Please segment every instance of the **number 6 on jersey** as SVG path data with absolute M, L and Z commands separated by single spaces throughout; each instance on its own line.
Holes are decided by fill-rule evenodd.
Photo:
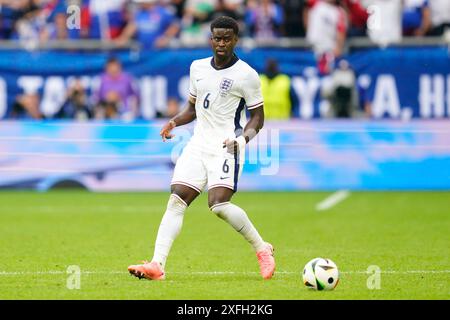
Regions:
M 205 98 L 203 103 L 203 107 L 206 109 L 209 108 L 210 101 L 208 99 L 210 95 L 210 93 L 208 93 Z

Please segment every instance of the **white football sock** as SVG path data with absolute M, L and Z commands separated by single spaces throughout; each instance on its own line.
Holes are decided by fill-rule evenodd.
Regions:
M 237 231 L 252 245 L 256 252 L 260 251 L 265 249 L 266 245 L 256 229 L 251 222 L 248 217 L 244 210 L 237 206 L 229 202 L 225 202 L 218 204 L 214 205 L 209 209 L 219 217 L 227 222 Z
M 179 234 L 181 230 L 183 222 L 184 213 L 187 207 L 186 203 L 178 196 L 172 193 L 168 201 L 167 208 L 161 222 L 159 228 L 155 244 L 154 255 L 152 260 L 160 263 L 164 267 L 173 242 Z

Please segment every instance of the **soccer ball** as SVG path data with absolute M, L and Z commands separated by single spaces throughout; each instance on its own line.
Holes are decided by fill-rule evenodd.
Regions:
M 338 269 L 335 263 L 329 259 L 315 258 L 306 264 L 303 270 L 303 283 L 309 288 L 317 290 L 333 290 L 337 285 L 339 281 L 339 274 Z

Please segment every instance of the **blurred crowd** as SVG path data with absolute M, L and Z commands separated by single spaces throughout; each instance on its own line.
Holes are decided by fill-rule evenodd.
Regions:
M 446 26 L 450 26 L 450 1 L 446 0 L 106 0 L 0 0 L 0 39 L 28 39 L 32 38 L 44 41 L 55 39 L 104 39 L 124 43 L 131 39 L 136 39 L 145 47 L 165 47 L 174 37 L 185 40 L 209 38 L 209 23 L 216 17 L 222 15 L 232 16 L 241 23 L 242 36 L 264 39 L 282 37 L 305 37 L 316 46 L 320 46 L 323 51 L 335 37 L 340 44 L 346 37 L 357 36 L 368 36 L 381 43 L 389 43 L 405 36 L 442 35 Z M 316 43 L 325 33 L 327 39 L 321 39 L 320 44 Z
M 367 37 L 382 47 L 399 41 L 404 37 L 431 36 L 450 36 L 450 0 L 0 0 L 0 39 L 31 40 L 42 42 L 53 40 L 94 39 L 112 41 L 119 46 L 127 44 L 131 40 L 136 40 L 145 48 L 164 48 L 176 39 L 188 42 L 208 39 L 210 22 L 218 16 L 226 15 L 235 18 L 240 24 L 241 36 L 264 40 L 285 37 L 306 39 L 311 46 L 316 58 L 318 72 L 322 75 L 330 75 L 335 86 L 323 95 L 333 105 L 333 115 L 340 117 L 349 117 L 351 106 L 358 99 L 355 94 L 355 76 L 347 62 L 341 59 L 344 55 L 346 40 L 351 37 Z M 139 117 L 138 94 L 131 77 L 123 71 L 120 61 L 112 59 L 106 65 L 99 90 L 88 99 L 81 83 L 75 81 L 67 93 L 67 100 L 56 117 L 110 119 L 116 118 L 131 119 Z M 285 118 L 295 115 L 289 81 L 278 69 L 277 61 L 270 61 L 262 74 L 263 88 L 266 92 L 268 118 Z M 39 96 L 25 94 L 17 97 L 12 116 L 20 117 L 43 118 L 39 111 Z M 169 99 L 170 106 L 163 116 L 168 116 L 177 111 L 178 103 L 177 99 Z M 269 101 L 271 96 L 284 97 L 284 101 Z M 282 90 L 284 94 L 269 94 L 276 89 L 278 93 Z M 274 105 L 272 115 L 270 104 Z
M 18 119 L 71 119 L 79 121 L 84 121 L 92 119 L 99 120 L 113 120 L 132 121 L 141 118 L 139 87 L 135 78 L 123 69 L 121 61 L 112 55 L 107 61 L 104 67 L 104 71 L 99 75 L 98 84 L 95 89 L 91 91 L 87 89 L 81 78 L 74 78 L 69 81 L 64 100 L 58 107 L 58 112 L 50 116 L 46 115 L 42 112 L 40 95 L 36 92 L 32 93 L 28 92 L 16 96 L 12 109 L 7 118 Z M 180 100 L 175 97 L 169 97 L 167 103 L 167 108 L 162 112 L 157 112 L 154 116 L 158 118 L 175 116 L 179 111 Z
M 167 47 L 173 40 L 178 39 L 186 43 L 193 43 L 208 39 L 210 34 L 210 22 L 218 16 L 225 15 L 235 18 L 241 25 L 241 37 L 263 40 L 276 39 L 280 37 L 305 38 L 312 47 L 317 58 L 319 71 L 323 74 L 327 74 L 335 60 L 343 54 L 348 37 L 366 36 L 382 47 L 400 41 L 402 37 L 450 35 L 450 13 L 450 0 L 444 0 L 107 0 L 0 0 L 0 39 L 32 40 L 42 42 L 50 40 L 81 39 L 100 39 L 114 42 L 118 46 L 127 44 L 131 40 L 137 40 L 144 48 Z

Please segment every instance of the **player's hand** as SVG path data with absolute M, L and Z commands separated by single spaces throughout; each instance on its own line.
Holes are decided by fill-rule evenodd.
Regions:
M 246 142 L 245 138 L 242 136 L 240 136 L 235 139 L 226 139 L 223 143 L 223 148 L 226 148 L 228 153 L 233 154 L 237 154 L 237 153 L 242 151 L 245 148 Z
M 176 127 L 176 125 L 175 121 L 171 120 L 165 124 L 161 130 L 160 133 L 161 136 L 164 143 L 166 140 L 167 139 L 171 139 L 176 135 L 174 135 L 170 133 L 172 129 Z

